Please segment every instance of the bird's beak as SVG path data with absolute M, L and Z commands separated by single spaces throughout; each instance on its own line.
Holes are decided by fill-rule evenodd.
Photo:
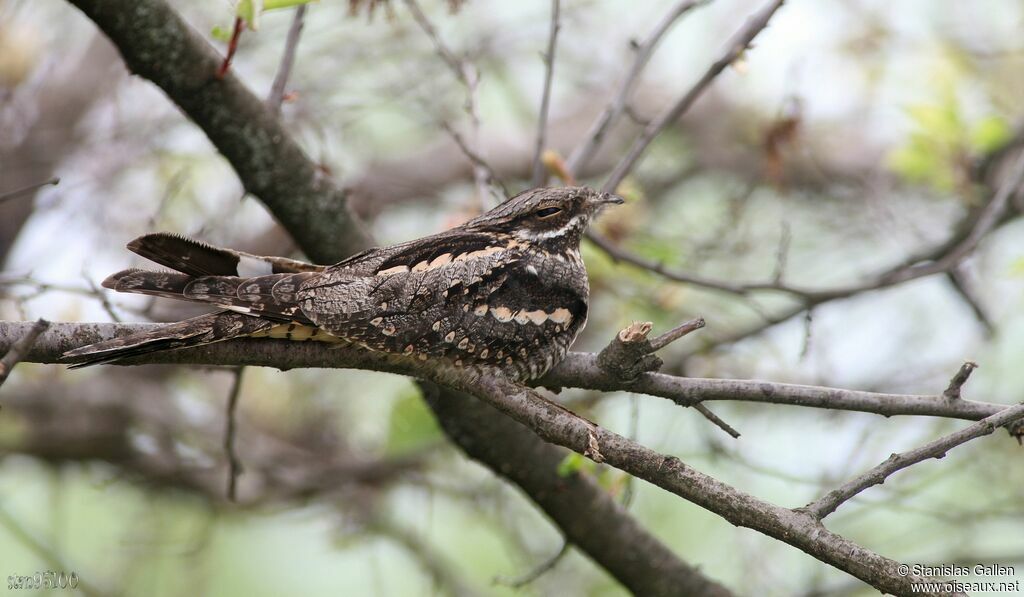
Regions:
M 602 193 L 593 197 L 590 201 L 592 208 L 596 209 L 609 204 L 614 204 L 619 205 L 625 202 L 623 198 L 609 193 Z

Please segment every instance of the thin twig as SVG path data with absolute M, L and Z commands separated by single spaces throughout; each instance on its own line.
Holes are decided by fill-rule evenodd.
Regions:
M 235 368 L 233 382 L 227 399 L 224 441 L 224 448 L 228 465 L 227 496 L 230 501 L 235 502 L 237 495 L 237 480 L 242 472 L 241 463 L 235 451 L 236 421 L 236 412 L 245 366 Z
M 122 320 L 116 312 L 113 306 L 107 296 L 96 284 L 92 277 L 83 270 L 82 277 L 89 286 L 94 297 L 100 302 L 101 306 L 111 319 L 113 321 L 121 324 Z
M 442 40 L 437 30 L 421 8 L 416 0 L 405 0 L 406 5 L 416 22 L 432 42 L 436 52 L 464 86 L 470 87 L 470 81 L 466 71 L 464 61 L 457 57 Z
M 703 404 L 698 403 L 692 407 L 707 420 L 735 439 L 741 438 L 741 433 L 722 419 Z
M 775 270 L 772 279 L 774 284 L 782 286 L 784 276 L 788 261 L 789 252 L 791 243 L 791 230 L 788 222 L 783 222 L 776 258 Z
M 32 326 L 18 341 L 13 344 L 0 360 L 0 386 L 2 386 L 15 366 L 23 359 L 27 356 L 28 352 L 39 337 L 49 326 L 49 322 L 43 319 L 39 319 Z
M 944 397 L 951 400 L 960 399 L 962 388 L 973 372 L 978 366 L 976 362 L 966 361 L 961 367 L 957 373 L 952 377 L 948 386 L 943 393 Z
M 1024 150 L 1018 156 L 1007 179 L 1001 184 L 993 198 L 984 207 L 974 225 L 963 240 L 936 261 L 917 267 L 909 267 L 893 277 L 894 281 L 901 282 L 951 270 L 968 256 L 999 221 L 1011 198 L 1024 184 Z
M 893 454 L 885 461 L 868 471 L 806 506 L 805 509 L 819 521 L 836 510 L 842 504 L 863 491 L 875 485 L 881 484 L 890 476 L 896 472 L 931 458 L 941 459 L 950 450 L 973 439 L 992 433 L 998 428 L 1024 418 L 1024 404 L 1019 404 L 975 423 L 960 431 L 953 433 L 913 450 L 899 454 Z
M 563 539 L 562 545 L 558 552 L 531 570 L 519 577 L 515 578 L 509 578 L 499 577 L 494 579 L 495 583 L 515 589 L 521 588 L 530 584 L 555 567 L 570 551 L 571 545 L 567 540 Z
M 60 177 L 55 177 L 46 181 L 34 184 L 21 188 L 0 193 L 0 203 L 3 203 L 7 201 L 29 195 L 42 187 L 52 185 L 58 185 L 60 181 Z
M 215 74 L 216 79 L 221 80 L 225 77 L 230 68 L 234 56 L 237 50 L 240 36 L 245 27 L 245 22 L 239 15 L 235 20 L 231 37 L 228 46 L 227 51 L 220 66 Z
M 984 236 L 998 223 L 1010 197 L 1024 184 L 1024 152 L 1022 152 L 1010 175 L 997 190 L 992 200 L 987 204 L 962 239 L 953 238 L 937 247 L 929 254 L 919 254 L 872 276 L 867 281 L 826 289 L 813 289 L 784 284 L 777 281 L 758 283 L 734 283 L 670 269 L 660 262 L 643 257 L 615 245 L 609 240 L 593 232 L 587 233 L 590 240 L 614 260 L 654 272 L 668 279 L 742 296 L 757 292 L 779 292 L 788 294 L 801 301 L 800 305 L 767 319 L 762 324 L 716 341 L 716 345 L 735 342 L 782 322 L 820 304 L 862 293 L 886 288 L 924 277 L 953 270 L 977 245 Z M 927 261 L 926 265 L 917 265 L 923 261 Z
M 457 57 L 441 38 L 437 30 L 418 4 L 417 0 L 405 0 L 406 5 L 416 22 L 431 41 L 437 54 L 453 73 L 465 89 L 465 99 L 464 108 L 470 123 L 470 140 L 464 140 L 460 145 L 468 156 L 476 156 L 477 160 L 471 158 L 473 176 L 482 212 L 483 201 L 493 190 L 488 181 L 497 181 L 493 170 L 481 156 L 479 149 L 480 120 L 476 102 L 476 92 L 480 77 L 475 67 L 467 60 Z M 508 195 L 503 189 L 504 195 L 496 198 L 502 202 Z M 496 189 L 493 194 L 498 195 Z
M 961 267 L 955 267 L 945 273 L 945 274 L 952 288 L 962 300 L 971 310 L 975 318 L 989 336 L 993 336 L 996 332 L 995 326 L 978 298 L 975 294 Z
M 744 26 L 730 41 L 723 56 L 713 63 L 700 79 L 670 108 L 661 114 L 647 126 L 609 176 L 602 189 L 605 192 L 614 192 L 622 181 L 631 171 L 653 140 L 670 125 L 679 119 L 721 73 L 747 50 L 754 38 L 764 29 L 775 12 L 781 7 L 785 0 L 772 0 L 761 11 L 750 18 Z
M 669 344 L 705 326 L 705 321 L 703 317 L 698 317 L 682 324 L 665 333 L 658 336 L 650 341 L 651 350 L 655 351 L 660 350 Z
M 600 147 L 610 129 L 622 114 L 628 111 L 628 102 L 645 67 L 653 54 L 656 47 L 667 33 L 680 18 L 692 9 L 709 3 L 711 0 L 683 0 L 674 5 L 643 42 L 636 47 L 636 54 L 632 65 L 614 97 L 607 105 L 592 125 L 585 137 L 585 141 L 578 146 L 568 160 L 568 170 L 578 177 Z
M 484 159 L 470 146 L 465 138 L 446 121 L 441 121 L 440 125 L 449 135 L 456 144 L 462 153 L 468 158 L 475 168 L 482 168 L 486 174 L 486 179 L 488 183 L 497 187 L 502 192 L 505 197 L 509 196 L 509 192 L 503 180 L 496 173 L 488 162 Z
M 560 27 L 560 0 L 552 0 L 551 11 L 551 23 L 547 50 L 543 57 L 545 65 L 545 74 L 538 119 L 535 149 L 533 161 L 531 187 L 539 187 L 544 185 L 548 177 L 547 170 L 542 162 L 542 154 L 545 149 L 550 99 L 551 94 L 557 38 Z
M 297 46 L 299 42 L 304 23 L 304 17 L 308 4 L 303 4 L 297 7 L 287 35 L 285 47 L 279 67 L 266 102 L 269 109 L 275 113 L 279 113 L 284 99 L 286 86 L 292 69 L 294 65 Z

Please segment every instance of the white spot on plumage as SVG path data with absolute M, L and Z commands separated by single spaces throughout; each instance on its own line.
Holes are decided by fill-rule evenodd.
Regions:
M 542 325 L 548 318 L 548 314 L 541 310 L 537 310 L 533 311 L 525 312 L 525 314 L 533 324 L 537 325 Z
M 399 265 L 393 267 L 378 271 L 375 275 L 381 276 L 409 272 L 409 267 L 405 265 Z
M 452 253 L 446 253 L 434 258 L 430 263 L 428 267 L 432 269 L 446 265 L 452 261 Z
M 491 308 L 490 311 L 491 315 L 500 322 L 508 322 L 512 320 L 513 314 L 511 310 L 507 307 L 502 306 L 500 307 Z
M 273 269 L 272 264 L 264 260 L 245 255 L 239 255 L 239 259 L 236 270 L 240 277 L 252 277 L 273 274 Z
M 565 308 L 558 308 L 548 315 L 548 318 L 555 323 L 564 325 L 570 323 L 572 316 L 569 310 Z

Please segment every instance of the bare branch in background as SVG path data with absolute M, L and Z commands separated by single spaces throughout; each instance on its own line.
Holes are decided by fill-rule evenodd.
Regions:
M 457 57 L 440 37 L 436 28 L 423 11 L 416 0 L 405 0 L 405 4 L 417 23 L 431 41 L 437 54 L 453 73 L 465 89 L 465 97 L 464 109 L 468 117 L 470 126 L 469 140 L 457 141 L 468 156 L 477 156 L 477 159 L 471 159 L 473 166 L 473 175 L 477 190 L 480 211 L 491 191 L 490 180 L 497 180 L 493 171 L 480 156 L 480 120 L 477 107 L 476 95 L 479 82 L 479 72 L 468 60 Z M 498 201 L 503 201 L 506 197 L 498 197 Z
M 541 440 L 527 427 L 499 413 L 491 406 L 471 395 L 420 381 L 420 387 L 431 386 L 436 390 L 423 392 L 447 437 L 469 456 L 493 470 L 501 470 L 504 478 L 522 489 L 557 526 L 566 540 L 603 567 L 632 594 L 659 597 L 670 597 L 684 594 L 699 597 L 730 597 L 732 592 L 709 578 L 698 568 L 680 560 L 673 552 L 628 514 L 593 477 L 583 474 L 559 475 L 559 465 L 564 459 L 566 451 Z
M 560 27 L 560 0 L 551 0 L 551 23 L 547 50 L 543 56 L 545 67 L 545 74 L 541 97 L 541 101 L 538 118 L 536 141 L 532 170 L 531 187 L 537 187 L 544 186 L 548 178 L 546 169 L 542 161 L 542 155 L 546 147 L 549 108 L 552 85 L 557 38 Z
M 941 459 L 952 449 L 973 439 L 991 434 L 998 428 L 1024 420 L 1024 404 L 1019 404 L 986 418 L 963 429 L 910 451 L 898 454 L 893 454 L 884 462 L 806 506 L 807 511 L 819 521 L 837 509 L 845 502 L 872 486 L 882 484 L 892 474 L 928 459 Z
M 568 160 L 568 171 L 577 177 L 589 163 L 603 142 L 609 130 L 628 107 L 628 103 L 639 81 L 639 78 L 661 40 L 683 15 L 696 7 L 709 3 L 711 0 L 683 0 L 676 3 L 643 42 L 636 47 L 634 61 L 616 94 L 591 126 L 582 143 L 578 145 Z
M 233 381 L 227 399 L 226 406 L 224 440 L 223 445 L 228 468 L 228 475 L 226 487 L 226 494 L 229 501 L 233 502 L 237 501 L 237 481 L 243 470 L 241 462 L 236 452 L 235 446 L 237 406 L 239 400 L 245 367 L 237 367 L 233 374 Z
M 571 544 L 563 539 L 561 548 L 552 556 L 548 558 L 540 564 L 521 576 L 514 578 L 506 578 L 500 577 L 494 580 L 496 583 L 516 589 L 524 587 L 532 583 L 539 578 L 552 569 L 570 552 Z
M 279 113 L 284 100 L 286 88 L 295 60 L 296 51 L 302 32 L 307 4 L 302 4 L 297 7 L 287 35 L 285 46 L 280 65 L 276 74 L 270 91 L 266 101 L 269 108 L 275 113 Z
M 744 27 L 729 41 L 725 54 L 714 62 L 699 80 L 670 108 L 660 115 L 646 127 L 608 177 L 602 188 L 603 192 L 615 192 L 621 182 L 632 170 L 651 142 L 670 125 L 679 119 L 718 76 L 722 72 L 745 52 L 759 33 L 766 28 L 771 18 L 782 5 L 785 0 L 772 0 L 760 12 L 749 18 Z
M 473 597 L 480 594 L 470 588 L 434 546 L 426 542 L 412 530 L 382 516 L 378 516 L 370 523 L 370 527 L 373 532 L 390 539 L 406 550 L 409 554 L 424 570 L 431 578 L 438 587 L 443 589 L 442 593 L 457 597 Z
M 259 198 L 289 232 L 301 250 L 316 263 L 333 263 L 372 244 L 364 227 L 350 212 L 347 196 L 321 167 L 312 161 L 261 99 L 257 97 L 230 71 L 220 81 L 214 76 L 222 59 L 200 34 L 187 24 L 175 10 L 162 0 L 140 0 L 132 2 L 101 0 L 70 0 L 116 44 L 129 69 L 159 86 L 176 105 L 196 123 L 233 167 L 247 192 Z
M 61 178 L 54 177 L 44 182 L 37 183 L 21 188 L 9 191 L 0 192 L 0 203 L 19 198 L 33 194 L 39 189 L 46 186 L 55 186 L 59 184 Z
M 486 174 L 488 183 L 496 185 L 506 197 L 510 195 L 505 184 L 498 176 L 489 163 L 485 160 L 471 148 L 464 137 L 447 122 L 442 121 L 440 125 L 450 136 L 464 155 L 468 158 L 475 168 L 481 168 Z
M 996 331 L 995 325 L 992 321 L 979 299 L 972 288 L 963 267 L 955 267 L 944 273 L 956 293 L 970 309 L 975 318 L 989 336 L 993 336 Z

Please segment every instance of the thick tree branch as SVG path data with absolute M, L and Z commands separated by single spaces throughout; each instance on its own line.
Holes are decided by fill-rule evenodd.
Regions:
M 317 262 L 332 263 L 369 245 L 368 235 L 349 212 L 345 193 L 338 189 L 325 171 L 314 164 L 284 128 L 275 114 L 229 71 L 221 81 L 214 76 L 222 59 L 215 50 L 163 0 L 69 0 L 95 22 L 115 44 L 131 71 L 155 83 L 202 129 L 235 170 L 247 191 L 262 200 L 309 257 Z
M 926 580 L 898 574 L 898 563 L 874 553 L 827 529 L 807 511 L 786 509 L 757 499 L 692 468 L 673 456 L 666 456 L 586 421 L 560 406 L 543 398 L 534 391 L 496 376 L 476 375 L 464 369 L 399 357 L 380 355 L 357 349 L 326 348 L 313 342 L 297 343 L 248 339 L 150 355 L 133 361 L 245 365 L 263 364 L 284 369 L 300 366 L 325 366 L 359 368 L 417 376 L 456 390 L 470 393 L 522 424 L 546 441 L 586 454 L 599 453 L 608 464 L 648 481 L 724 518 L 734 525 L 747 527 L 789 544 L 882 590 L 897 594 L 910 593 L 910 583 Z M 111 336 L 114 332 L 149 327 L 108 324 L 58 324 L 40 338 L 26 360 L 54 360 L 68 348 Z M 0 324 L 0 338 L 6 337 L 24 324 Z
M 358 220 L 348 211 L 345 196 L 302 151 L 282 128 L 279 120 L 229 72 L 221 82 L 212 78 L 219 62 L 216 52 L 162 0 L 70 0 L 96 22 L 116 44 L 132 70 L 156 83 L 202 128 L 239 174 L 248 190 L 258 196 L 312 259 L 322 263 L 335 262 L 366 247 L 369 241 Z M 475 127 L 477 122 L 473 100 L 473 86 L 467 78 L 468 111 Z M 83 344 L 81 332 L 62 337 L 64 343 Z M 474 175 L 480 185 L 488 172 L 474 164 Z M 639 554 L 638 565 L 646 560 L 648 554 Z M 494 414 L 492 424 L 502 418 Z M 460 68 L 456 74 L 469 75 Z
M 684 407 L 707 401 L 743 401 L 872 413 L 884 416 L 910 415 L 979 420 L 1006 410 L 1010 405 L 961 399 L 949 400 L 941 394 L 929 395 L 895 394 L 762 381 L 681 377 L 662 373 L 642 373 L 631 381 L 624 381 L 598 366 L 596 354 L 573 352 L 535 385 L 550 387 L 574 387 L 605 391 L 626 391 L 667 398 Z M 258 339 L 241 339 L 184 350 L 156 353 L 131 360 L 125 364 L 181 364 L 227 366 L 247 365 L 272 367 L 284 370 L 296 368 L 359 368 L 413 375 L 429 374 L 432 368 L 419 361 L 408 363 L 359 349 L 314 342 L 301 343 Z M 49 329 L 41 335 L 25 358 L 27 362 L 59 363 L 62 352 L 87 344 L 152 329 L 159 324 L 52 323 Z M 0 321 L 0 351 L 4 351 L 27 331 L 32 323 Z
M 316 261 L 333 261 L 365 242 L 365 238 L 345 233 L 359 228 L 344 210 L 344 197 L 318 175 L 316 168 L 280 128 L 276 118 L 267 124 L 261 104 L 229 74 L 223 82 L 210 82 L 218 61 L 216 54 L 160 0 L 73 0 L 119 44 L 132 70 L 155 80 L 206 132 L 239 173 L 249 190 L 260 196 L 293 235 L 313 227 L 310 236 L 296 239 Z M 888 592 L 906 593 L 913 578 L 897 576 L 894 563 L 829 532 L 809 514 L 766 504 L 683 465 L 678 459 L 666 457 L 584 421 L 526 389 L 497 378 L 467 376 L 464 371 L 421 364 L 350 349 L 328 351 L 323 347 L 250 340 L 155 356 L 168 361 L 243 364 L 263 364 L 287 368 L 299 366 L 357 367 L 419 376 L 475 394 L 551 442 L 585 453 L 597 443 L 608 462 L 677 494 L 740 525 L 751 527 L 795 546 Z M 27 360 L 32 360 L 44 344 L 58 353 L 114 333 L 114 328 L 84 325 L 77 329 L 63 328 L 44 335 Z M 6 337 L 12 326 L 3 324 L 0 336 Z M 626 170 L 639 158 L 642 147 Z M 265 189 L 270 199 L 256 192 Z M 656 374 L 642 374 L 640 381 Z
M 589 478 L 576 474 L 561 478 L 556 471 L 566 452 L 546 443 L 536 441 L 536 436 L 524 426 L 498 413 L 494 408 L 471 396 L 445 388 L 434 386 L 438 390 L 424 392 L 445 433 L 471 457 L 496 470 L 527 493 L 563 532 L 567 542 L 578 546 L 635 595 L 671 595 L 722 596 L 731 594 L 728 590 L 703 576 L 699 571 L 676 558 L 665 546 L 642 527 L 600 487 Z

